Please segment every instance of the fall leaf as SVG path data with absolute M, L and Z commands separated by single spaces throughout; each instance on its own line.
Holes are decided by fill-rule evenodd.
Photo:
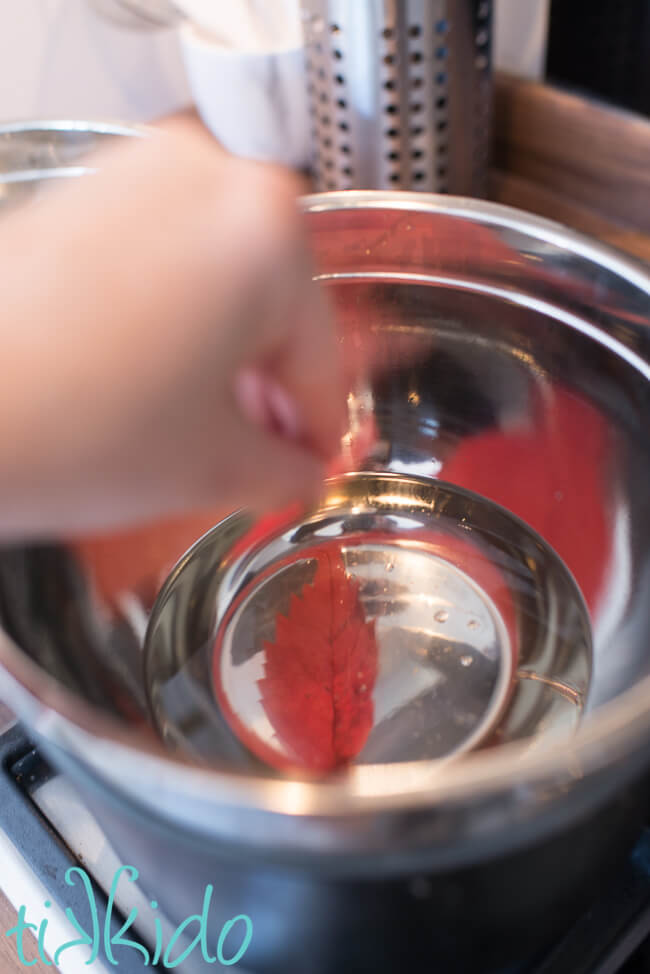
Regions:
M 317 569 L 312 583 L 304 586 L 300 595 L 292 595 L 288 615 L 278 615 L 274 642 L 265 642 L 265 676 L 258 681 L 264 709 L 278 740 L 297 764 L 309 771 L 330 771 L 353 760 L 363 747 L 373 725 L 374 712 L 372 695 L 377 673 L 377 647 L 373 622 L 367 622 L 358 595 L 358 583 L 348 578 L 339 549 L 327 548 L 316 552 Z

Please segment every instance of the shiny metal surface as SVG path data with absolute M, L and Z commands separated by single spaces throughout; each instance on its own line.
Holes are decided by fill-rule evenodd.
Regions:
M 564 746 L 514 744 L 468 755 L 443 769 L 427 761 L 387 768 L 369 780 L 350 775 L 324 782 L 264 779 L 179 760 L 165 750 L 151 723 L 143 690 L 141 651 L 148 613 L 172 562 L 227 512 L 215 505 L 214 514 L 107 538 L 90 538 L 56 546 L 15 546 L 0 553 L 0 693 L 17 713 L 78 768 L 149 813 L 264 855 L 312 861 L 329 870 L 383 869 L 426 854 L 429 861 L 467 861 L 485 842 L 508 847 L 574 818 L 619 787 L 650 754 L 650 559 L 650 441 L 650 278 L 645 270 L 599 244 L 527 214 L 478 201 L 411 194 L 347 193 L 308 197 L 303 203 L 322 279 L 338 290 L 343 339 L 352 343 L 358 365 L 350 386 L 350 431 L 343 447 L 364 468 L 451 476 L 455 462 L 457 483 L 481 493 L 489 463 L 459 464 L 480 439 L 494 458 L 504 441 L 517 444 L 519 461 L 490 482 L 490 496 L 525 519 L 527 498 L 536 497 L 531 517 L 569 566 L 591 609 L 596 679 L 601 689 L 575 735 Z M 15 160 L 17 172 L 0 175 L 0 191 L 30 184 L 29 161 Z M 54 128 L 31 136 L 57 155 L 68 136 Z M 367 416 L 377 424 L 368 443 Z M 444 343 L 446 356 L 430 354 Z
M 491 73 L 492 0 L 358 0 L 302 0 L 312 124 L 312 144 L 318 189 L 405 189 L 479 196 L 484 195 L 489 143 L 492 87 Z
M 92 122 L 65 120 L 43 120 L 0 124 L 0 206 L 4 213 L 10 205 L 18 205 L 38 192 L 39 188 L 53 178 L 74 178 L 93 170 L 88 158 L 89 153 L 99 150 L 104 144 L 118 136 L 143 136 L 146 130 L 142 127 L 115 122 Z

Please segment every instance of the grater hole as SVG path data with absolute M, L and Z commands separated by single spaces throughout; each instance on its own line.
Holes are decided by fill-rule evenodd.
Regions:
M 448 23 L 446 19 L 441 19 L 436 22 L 435 27 L 436 33 L 441 34 L 445 34 L 448 29 Z
M 423 134 L 423 128 L 420 126 L 415 126 L 411 128 L 410 133 L 412 137 L 416 138 Z
M 386 65 L 393 65 L 395 62 L 395 55 L 389 53 L 384 56 L 383 60 Z
M 395 128 L 390 128 L 384 133 L 387 138 L 395 139 L 399 137 L 399 130 Z
M 411 156 L 412 160 L 417 160 L 423 158 L 424 154 L 424 151 L 420 149 L 416 149 L 412 151 Z
M 389 91 L 394 91 L 396 88 L 396 82 L 390 79 L 384 82 L 384 88 Z
M 395 162 L 400 160 L 400 153 L 395 151 L 391 151 L 386 155 L 387 160 Z
M 423 170 L 418 170 L 413 174 L 413 178 L 415 182 L 423 182 L 426 178 L 426 174 Z
M 349 145 L 347 144 L 342 144 L 339 148 L 341 153 L 345 155 L 349 155 L 351 153 L 351 149 Z
M 411 113 L 415 114 L 420 113 L 423 109 L 423 104 L 418 102 L 414 102 L 409 106 Z
M 325 69 L 321 67 L 318 71 L 318 75 L 319 79 L 324 80 L 326 79 L 327 75 Z
M 332 34 L 337 34 L 341 32 L 341 29 L 339 25 L 333 22 L 330 26 L 330 30 Z
M 390 27 L 386 27 L 382 32 L 382 36 L 386 39 L 390 39 L 394 37 L 394 29 Z
M 477 69 L 481 70 L 485 70 L 488 66 L 489 62 L 487 56 L 483 54 L 481 54 L 476 57 L 475 61 L 475 65 Z
M 328 96 L 326 92 L 321 92 L 320 96 L 319 94 L 319 99 L 322 104 L 325 104 L 329 101 Z
M 423 59 L 423 54 L 419 51 L 415 51 L 410 54 L 410 59 L 411 63 L 421 63 Z
M 437 147 L 437 152 L 438 156 L 442 157 L 447 155 L 448 147 L 447 143 L 443 142 L 440 142 Z
M 334 78 L 336 84 L 340 85 L 344 85 L 345 83 L 345 79 L 341 74 L 337 74 Z
M 329 158 L 325 160 L 324 165 L 325 169 L 330 170 L 334 168 L 334 164 L 332 159 L 330 158 Z
M 436 107 L 439 111 L 447 107 L 447 99 L 445 96 L 441 96 L 436 99 Z
M 341 168 L 341 173 L 347 177 L 351 177 L 353 173 L 353 172 L 350 166 L 345 166 Z
M 337 106 L 342 109 L 346 109 L 347 107 L 347 103 L 345 99 L 339 98 L 341 99 L 337 99 Z
M 343 54 L 341 50 L 337 48 L 333 51 L 333 55 L 335 59 L 340 60 L 343 58 Z
M 447 166 L 445 165 L 439 165 L 437 169 L 437 176 L 442 179 L 444 179 L 447 175 Z
M 411 87 L 414 89 L 420 89 L 423 85 L 423 79 L 419 77 L 415 77 L 411 79 Z
M 391 183 L 396 183 L 400 181 L 400 176 L 399 172 L 394 172 L 389 175 L 389 179 Z
M 349 130 L 349 126 L 347 122 L 343 121 L 338 123 L 338 127 L 340 131 L 346 132 Z
M 488 44 L 489 38 L 489 34 L 486 29 L 482 29 L 477 32 L 476 37 L 476 43 L 479 47 L 483 47 Z
M 444 60 L 447 56 L 447 48 L 444 46 L 440 46 L 435 50 L 435 55 L 438 60 Z
M 440 72 L 435 76 L 435 80 L 438 85 L 445 85 L 447 81 L 447 76 L 445 72 Z
M 321 115 L 320 120 L 322 125 L 327 127 L 331 124 L 331 120 L 330 116 L 326 115 Z
M 447 128 L 447 121 L 443 119 L 440 119 L 436 124 L 436 128 L 438 132 L 442 132 L 446 130 Z
M 422 32 L 422 28 L 418 25 L 414 25 L 409 28 L 409 36 L 414 38 L 420 36 Z
M 390 104 L 385 106 L 385 112 L 388 114 L 392 115 L 396 114 L 398 110 L 398 106 L 395 104 Z

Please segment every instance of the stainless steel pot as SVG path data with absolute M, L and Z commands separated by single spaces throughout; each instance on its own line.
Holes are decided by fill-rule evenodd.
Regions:
M 150 722 L 141 667 L 144 630 L 157 590 L 172 562 L 211 524 L 192 520 L 107 539 L 5 549 L 0 552 L 0 692 L 41 739 L 52 758 L 81 784 L 126 856 L 136 859 L 149 884 L 168 886 L 158 897 L 173 915 L 187 909 L 212 871 L 223 876 L 220 900 L 235 913 L 249 912 L 269 935 L 250 955 L 255 970 L 328 971 L 350 938 L 367 936 L 365 953 L 354 947 L 347 970 L 364 970 L 371 956 L 422 959 L 436 949 L 444 968 L 468 970 L 463 930 L 484 946 L 485 966 L 518 943 L 509 926 L 534 910 L 537 934 L 562 923 L 631 839 L 645 811 L 645 797 L 632 786 L 650 760 L 650 503 L 650 328 L 650 278 L 644 269 L 605 247 L 554 224 L 505 207 L 466 199 L 390 193 L 344 193 L 310 197 L 302 201 L 322 279 L 339 295 L 347 342 L 369 334 L 381 376 L 361 368 L 350 391 L 352 444 L 360 399 L 370 404 L 381 434 L 357 456 L 360 469 L 438 473 L 473 438 L 490 432 L 506 438 L 535 427 L 539 408 L 548 422 L 549 441 L 562 446 L 546 481 L 533 484 L 534 465 L 513 492 L 513 471 L 490 486 L 491 498 L 525 517 L 527 496 L 536 496 L 535 527 L 545 526 L 589 603 L 594 637 L 592 683 L 578 730 L 559 739 L 552 734 L 471 753 L 455 761 L 386 765 L 372 777 L 351 773 L 328 781 L 285 780 L 200 762 L 166 749 Z M 48 178 L 81 174 L 84 152 L 107 134 L 124 135 L 120 127 L 55 124 L 0 129 L 0 205 L 16 203 Z M 560 400 L 582 407 L 581 422 L 566 423 L 552 405 Z M 481 492 L 483 466 L 464 468 L 461 485 Z M 171 840 L 177 845 L 173 890 L 166 881 L 169 862 Z M 571 527 L 586 509 L 591 520 L 577 532 Z M 578 474 L 573 458 L 583 455 L 587 467 Z

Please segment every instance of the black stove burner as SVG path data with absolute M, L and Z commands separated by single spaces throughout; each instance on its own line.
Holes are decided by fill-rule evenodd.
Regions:
M 650 974 L 650 825 L 643 831 L 629 857 L 622 864 L 617 877 L 562 939 L 535 958 L 525 958 L 502 974 Z M 63 908 L 70 906 L 82 924 L 90 922 L 88 897 L 82 888 L 66 885 L 64 876 L 69 868 L 81 865 L 29 796 L 55 774 L 19 726 L 15 725 L 0 736 L 0 827 L 9 837 L 56 902 Z M 142 971 L 145 965 L 141 956 L 133 951 L 119 959 L 119 971 L 128 974 Z M 100 925 L 103 925 L 107 910 L 107 899 L 103 891 L 93 884 Z M 110 931 L 117 934 L 125 919 L 114 912 Z M 155 972 L 162 969 L 149 966 L 146 970 Z M 476 968 L 477 974 L 482 968 L 479 960 Z

